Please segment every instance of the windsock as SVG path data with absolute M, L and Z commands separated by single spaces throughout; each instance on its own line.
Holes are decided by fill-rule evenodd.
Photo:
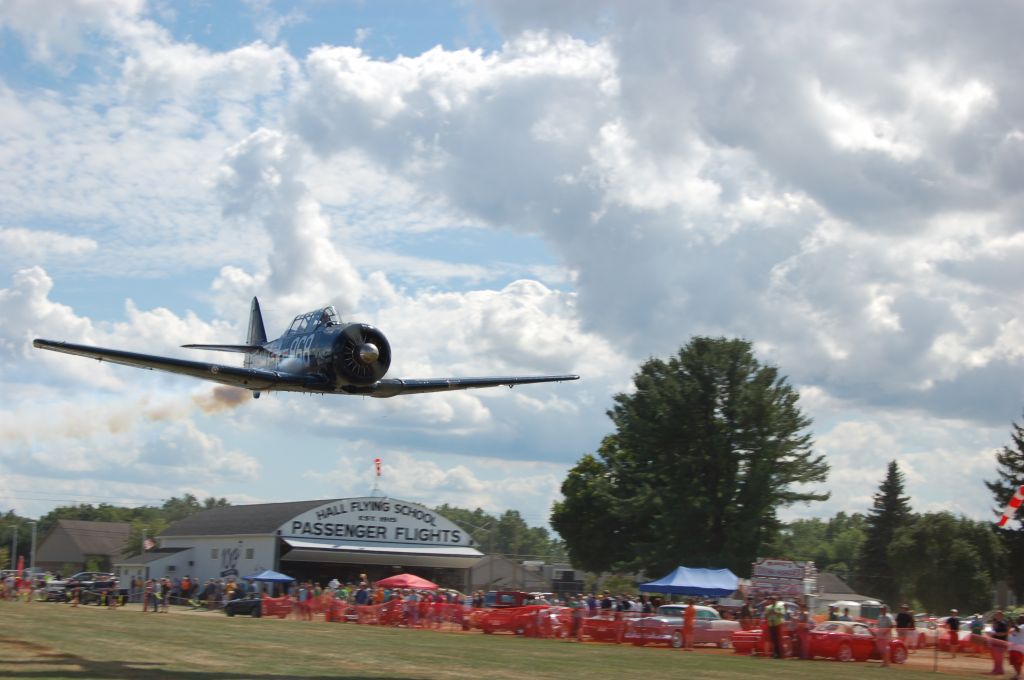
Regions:
M 380 458 L 376 458 L 374 459 L 376 471 L 376 476 L 379 477 L 381 476 L 381 468 L 382 462 Z
M 1024 485 L 1021 485 L 1009 502 L 998 522 L 998 526 L 1003 527 L 1015 515 L 1017 510 L 1024 500 Z

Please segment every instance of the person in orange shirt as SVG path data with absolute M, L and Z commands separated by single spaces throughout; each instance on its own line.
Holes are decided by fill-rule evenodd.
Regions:
M 690 598 L 687 603 L 688 607 L 684 610 L 683 621 L 684 650 L 693 650 L 694 634 L 696 615 L 696 606 L 694 598 Z

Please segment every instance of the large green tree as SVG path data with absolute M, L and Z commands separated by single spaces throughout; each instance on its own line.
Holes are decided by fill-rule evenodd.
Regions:
M 873 499 L 873 505 L 867 516 L 865 537 L 857 564 L 857 582 L 859 590 L 893 606 L 900 600 L 900 589 L 896 566 L 890 561 L 889 548 L 896 532 L 911 523 L 912 515 L 908 497 L 904 495 L 904 476 L 895 460 L 888 464 L 886 475 Z
M 999 573 L 1003 566 L 1002 546 L 990 522 L 975 521 L 946 512 L 923 514 L 896 531 L 888 551 L 891 562 L 899 566 L 898 575 L 903 592 L 930 612 L 944 612 L 953 607 L 971 611 L 985 611 L 992 606 L 993 575 Z
M 1024 428 L 1013 422 L 1011 433 L 1012 446 L 1004 446 L 996 455 L 997 465 L 997 479 L 984 482 L 993 495 L 995 506 L 994 511 L 997 516 L 1001 515 L 1009 501 L 1024 482 Z M 1019 597 L 1024 596 L 1024 569 L 1019 568 L 1024 562 L 1024 509 L 1018 511 L 1017 519 L 1022 521 L 1017 523 L 1016 528 L 1004 527 L 997 531 L 1006 547 L 1007 563 L 1012 567 L 998 576 L 1004 578 Z
M 561 485 L 564 499 L 554 506 L 550 522 L 566 542 L 572 562 L 588 570 L 642 570 L 657 576 L 679 565 L 728 567 L 739 574 L 747 574 L 763 543 L 778 529 L 777 509 L 794 503 L 827 499 L 828 493 L 815 493 L 807 487 L 826 479 L 828 468 L 822 456 L 813 454 L 808 418 L 798 408 L 798 395 L 776 368 L 759 363 L 748 340 L 697 337 L 668 360 L 653 358 L 641 365 L 632 393 L 616 395 L 609 415 L 617 430 L 605 438 L 596 454 L 582 457 Z

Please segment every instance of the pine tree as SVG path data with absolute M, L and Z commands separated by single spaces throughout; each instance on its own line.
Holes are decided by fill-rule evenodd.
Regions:
M 998 479 L 991 481 L 985 481 L 986 487 L 992 492 L 996 504 L 995 511 L 996 516 L 1001 515 L 1007 503 L 1024 481 L 1024 427 L 1012 422 L 1011 438 L 1013 442 L 1013 447 L 1005 446 L 996 454 Z M 1008 584 L 1019 596 L 1024 595 L 1024 572 L 1019 567 L 1024 559 L 1024 523 L 1020 523 L 1016 529 L 1005 527 L 998 530 L 1006 549 L 1007 563 L 1011 568 L 998 576 L 1006 579 Z M 1024 520 L 1024 511 L 1019 511 L 1017 519 Z
M 904 476 L 895 460 L 890 462 L 886 475 L 873 499 L 873 505 L 869 512 L 866 522 L 865 540 L 862 546 L 857 565 L 858 587 L 863 593 L 875 596 L 892 607 L 899 603 L 900 589 L 897 570 L 889 559 L 889 547 L 896 532 L 910 522 L 912 515 L 908 497 L 904 496 Z

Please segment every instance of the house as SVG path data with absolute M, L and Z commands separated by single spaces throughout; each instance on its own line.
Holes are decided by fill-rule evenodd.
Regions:
M 877 602 L 876 598 L 856 593 L 853 588 L 846 583 L 836 574 L 828 572 L 819 572 L 815 596 L 816 608 L 823 610 L 834 603 L 844 601 L 849 601 L 861 603 L 868 602 Z
M 85 570 L 90 563 L 101 571 L 110 571 L 114 563 L 120 561 L 122 554 L 130 535 L 131 525 L 126 522 L 101 522 L 61 519 L 48 532 L 37 547 L 35 559 L 36 567 L 49 571 L 66 575 Z

